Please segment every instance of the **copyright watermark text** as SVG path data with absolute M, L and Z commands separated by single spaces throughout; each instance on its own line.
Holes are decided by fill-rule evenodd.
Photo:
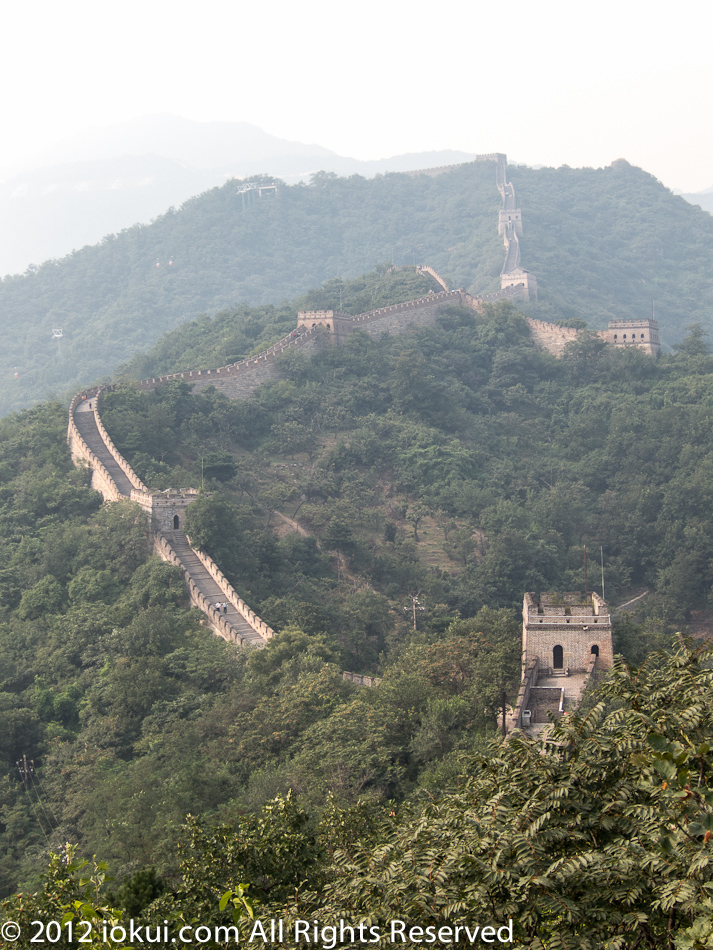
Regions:
M 119 923 L 104 921 L 98 923 L 87 920 L 33 920 L 29 926 L 29 944 L 57 944 L 63 939 L 68 942 L 96 944 L 97 940 L 112 946 L 151 944 L 171 945 L 243 944 L 254 948 L 258 945 L 278 945 L 286 942 L 332 950 L 346 942 L 353 944 L 445 944 L 466 942 L 472 944 L 508 944 L 513 942 L 513 923 L 511 919 L 505 925 L 455 924 L 418 926 L 402 920 L 392 920 L 386 928 L 344 921 L 322 926 L 318 920 L 298 920 L 287 922 L 281 919 L 255 920 L 248 923 L 241 936 L 238 926 L 229 925 L 186 925 L 172 931 L 167 919 L 161 924 L 148 924 L 131 920 Z M 16 921 L 8 920 L 0 925 L 0 938 L 7 943 L 17 942 L 22 935 L 22 928 Z

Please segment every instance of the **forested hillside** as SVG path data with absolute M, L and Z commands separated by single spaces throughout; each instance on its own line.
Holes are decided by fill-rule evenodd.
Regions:
M 665 620 L 708 601 L 712 580 L 710 477 L 713 362 L 699 332 L 660 362 L 584 340 L 559 361 L 535 349 L 518 314 L 503 304 L 481 317 L 455 309 L 444 315 L 441 327 L 378 343 L 357 334 L 343 347 L 285 365 L 286 380 L 238 404 L 173 383 L 148 394 L 126 387 L 108 396 L 105 417 L 113 436 L 152 485 L 202 481 L 206 490 L 191 512 L 191 532 L 281 631 L 263 651 L 240 650 L 212 636 L 185 607 L 185 592 L 174 569 L 150 557 L 142 515 L 130 505 L 104 508 L 66 455 L 64 410 L 50 403 L 0 423 L 0 711 L 0 883 L 5 894 L 24 889 L 3 907 L 5 919 L 21 922 L 25 947 L 36 919 L 130 917 L 171 927 L 230 925 L 245 883 L 253 912 L 262 919 L 370 920 L 385 933 L 395 917 L 411 926 L 512 925 L 522 945 L 590 947 L 593 940 L 677 937 L 679 950 L 694 950 L 711 930 L 705 885 L 711 880 L 710 653 L 654 654 L 641 673 L 619 665 L 602 694 L 588 698 L 583 716 L 561 724 L 546 755 L 523 740 L 490 747 L 503 703 L 518 683 L 520 634 L 517 612 L 502 608 L 529 586 L 582 587 L 581 545 L 603 543 L 611 599 L 633 582 L 653 583 L 657 592 L 646 624 L 618 623 L 616 648 L 635 664 L 661 643 Z M 67 862 L 67 840 L 84 856 L 101 855 L 118 879 L 102 888 L 103 870 Z M 340 678 L 343 667 L 380 673 L 380 686 L 360 690 Z M 34 898 L 50 850 L 63 853 Z M 14 763 L 24 755 L 35 764 L 25 785 Z
M 116 445 L 146 483 L 156 488 L 210 485 L 217 491 L 189 510 L 190 529 L 266 621 L 278 629 L 294 621 L 296 601 L 323 601 L 315 579 L 280 596 L 271 582 L 265 585 L 253 553 L 264 551 L 263 542 L 250 542 L 251 524 L 280 512 L 348 561 L 355 586 L 386 593 L 421 590 L 431 605 L 442 603 L 470 615 L 480 605 L 517 607 L 525 590 L 575 589 L 583 584 L 583 545 L 604 553 L 608 597 L 621 597 L 632 589 L 653 588 L 660 615 L 681 618 L 710 604 L 713 575 L 707 472 L 713 453 L 709 424 L 713 405 L 713 363 L 701 328 L 696 328 L 678 348 L 678 354 L 654 360 L 641 352 L 614 350 L 593 335 L 584 335 L 560 360 L 534 346 L 522 316 L 508 303 L 501 303 L 478 316 L 468 309 L 446 308 L 438 327 L 376 340 L 355 332 L 345 344 L 309 358 L 297 353 L 284 354 L 282 382 L 261 388 L 250 399 L 234 402 L 212 389 L 193 395 L 187 382 L 174 381 L 148 393 L 127 385 L 107 395 L 101 415 Z M 258 334 L 266 319 L 264 311 L 225 313 L 172 334 L 140 368 L 153 372 L 170 368 L 178 343 L 194 346 L 193 355 L 225 353 L 245 331 Z M 344 621 L 343 605 L 335 602 L 325 624 L 335 632 Z M 354 653 L 353 662 L 369 663 L 369 648 Z
M 379 263 L 430 263 L 454 285 L 479 293 L 498 289 L 504 249 L 497 233 L 498 194 L 492 162 L 468 163 L 436 177 L 391 174 L 370 179 L 317 174 L 310 185 L 281 186 L 276 197 L 239 195 L 234 180 L 171 210 L 148 226 L 131 228 L 59 261 L 46 262 L 33 272 L 0 282 L 0 328 L 4 334 L 0 370 L 0 412 L 30 404 L 48 393 L 74 391 L 113 371 L 117 365 L 152 346 L 165 332 L 196 316 L 239 305 L 276 305 L 332 278 L 350 278 Z M 709 263 L 713 249 L 712 217 L 671 194 L 651 176 L 622 162 L 605 169 L 509 169 L 524 219 L 523 265 L 539 277 L 540 301 L 527 306 L 530 314 L 554 320 L 582 317 L 594 328 L 603 327 L 609 319 L 649 316 L 653 297 L 664 343 L 681 340 L 686 325 L 698 321 L 710 326 L 713 300 Z M 59 342 L 51 334 L 58 327 L 65 333 Z
M 713 252 L 713 217 L 662 186 L 655 178 L 621 160 L 604 169 L 551 169 L 508 168 L 522 211 L 526 230 L 522 241 L 525 266 L 537 275 L 540 298 L 535 316 L 555 321 L 569 317 L 584 318 L 594 330 L 604 328 L 608 319 L 644 318 L 651 315 L 653 302 L 663 345 L 681 341 L 689 324 L 699 321 L 713 331 L 713 276 L 707 262 Z
M 38 398 L 53 387 L 80 387 L 113 370 L 118 363 L 151 346 L 162 334 L 191 317 L 241 302 L 275 304 L 339 275 L 354 276 L 380 262 L 431 262 L 438 253 L 451 264 L 448 271 L 455 283 L 481 282 L 487 289 L 495 289 L 503 255 L 496 228 L 499 199 L 492 163 L 468 164 L 448 175 L 449 188 L 441 178 L 412 178 L 406 175 L 342 179 L 332 175 L 316 176 L 311 186 L 282 187 L 277 197 L 240 196 L 234 181 L 192 200 L 146 227 L 132 228 L 58 262 L 47 262 L 36 273 L 4 280 L 0 285 L 0 311 L 5 342 L 1 368 L 0 399 L 7 410 Z M 52 328 L 59 326 L 65 331 L 60 346 L 52 338 Z

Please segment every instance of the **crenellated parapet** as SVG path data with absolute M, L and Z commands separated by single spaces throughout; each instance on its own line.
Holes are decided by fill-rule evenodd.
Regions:
M 435 270 L 435 269 L 428 265 L 416 265 L 418 272 L 427 273 L 442 287 L 444 291 L 448 292 L 450 288 L 444 278 L 441 277 Z
M 170 381 L 179 380 L 190 382 L 198 390 L 211 385 L 217 385 L 226 379 L 247 375 L 251 375 L 276 361 L 286 351 L 306 347 L 313 343 L 319 332 L 321 326 L 309 327 L 298 325 L 298 327 L 275 344 L 253 357 L 214 369 L 187 371 L 149 378 L 141 381 L 138 385 L 143 389 L 151 389 Z
M 202 565 L 219 587 L 226 598 L 244 618 L 258 636 L 264 640 L 268 640 L 275 636 L 275 631 L 258 616 L 237 594 L 230 583 L 209 555 L 197 548 L 193 548 Z M 191 538 L 187 538 L 189 545 Z
M 100 411 L 105 388 L 100 388 L 97 392 L 95 398 L 94 418 L 99 434 L 104 445 L 114 460 L 127 477 L 132 487 L 131 495 L 147 495 L 151 493 L 146 485 L 140 480 L 129 464 L 118 451 L 105 428 L 101 419 Z
M 75 411 L 83 404 L 89 405 L 90 399 L 98 392 L 97 387 L 75 395 L 70 405 L 67 440 L 72 460 L 76 466 L 86 465 L 91 473 L 91 486 L 94 490 L 99 491 L 107 501 L 118 501 L 127 498 L 120 490 L 105 464 L 90 446 L 79 428 L 75 419 Z
M 622 348 L 639 349 L 652 356 L 657 356 L 660 351 L 658 324 L 652 319 L 641 320 L 610 320 L 606 330 L 598 331 L 596 335 L 606 343 Z M 559 357 L 563 355 L 567 345 L 581 337 L 583 331 L 526 317 L 534 343 Z
M 573 328 L 565 327 L 532 318 L 526 317 L 526 321 L 530 329 L 531 335 L 536 344 L 557 356 L 562 356 L 567 345 L 577 339 L 579 331 Z

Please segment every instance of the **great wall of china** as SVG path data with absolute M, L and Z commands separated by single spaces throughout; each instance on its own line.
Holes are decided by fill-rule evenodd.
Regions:
M 132 501 L 145 512 L 152 534 L 155 554 L 181 569 L 192 603 L 205 614 L 214 633 L 231 642 L 261 647 L 275 634 L 238 595 L 214 562 L 204 553 L 192 547 L 184 529 L 186 509 L 199 494 L 191 490 L 154 492 L 144 485 L 114 445 L 100 418 L 102 395 L 116 387 L 111 385 L 89 388 L 73 397 L 69 412 L 68 442 L 74 463 L 87 466 L 91 472 L 91 485 L 109 502 Z M 296 330 L 258 355 L 217 369 L 182 372 L 146 379 L 137 385 L 147 391 L 173 380 L 187 381 L 198 391 L 212 386 L 234 399 L 247 398 L 262 384 L 281 378 L 279 356 L 289 351 L 317 352 L 328 345 L 338 344 L 356 330 L 375 336 L 403 333 L 414 327 L 434 325 L 443 306 L 464 306 L 478 312 L 486 302 L 528 296 L 537 292 L 536 278 L 521 268 L 518 236 L 522 234 L 522 214 L 516 204 L 513 186 L 507 182 L 506 156 L 500 153 L 478 156 L 478 160 L 496 163 L 496 182 L 502 198 L 498 227 L 504 238 L 506 253 L 499 291 L 474 297 L 464 289 L 451 290 L 433 268 L 422 264 L 419 270 L 430 275 L 443 290 L 416 299 L 356 315 L 334 310 L 299 312 Z M 658 353 L 658 329 L 654 321 L 610 323 L 609 329 L 598 334 L 613 345 L 634 345 L 651 353 Z M 526 318 L 535 342 L 559 356 L 580 331 Z M 452 166 L 426 170 L 418 174 L 442 174 Z
M 228 641 L 262 647 L 275 633 L 240 598 L 214 562 L 204 553 L 192 548 L 183 530 L 186 507 L 198 497 L 195 491 L 177 491 L 151 492 L 140 480 L 114 446 L 101 421 L 99 410 L 105 388 L 95 387 L 75 396 L 70 406 L 68 440 L 73 462 L 80 465 L 87 465 L 91 472 L 91 487 L 100 492 L 107 502 L 127 501 L 136 503 L 146 514 L 151 529 L 155 554 L 181 569 L 192 603 L 205 614 L 214 632 Z

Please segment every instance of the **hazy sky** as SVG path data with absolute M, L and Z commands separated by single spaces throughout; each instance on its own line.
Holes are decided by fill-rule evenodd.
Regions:
M 109 4 L 76 0 L 5 4 L 3 12 L 3 53 L 0 63 L 3 110 L 2 168 L 13 165 L 73 131 L 147 114 L 170 113 L 196 120 L 248 121 L 279 137 L 319 144 L 346 155 L 366 159 L 440 148 L 506 152 L 511 160 L 531 164 L 600 166 L 622 157 L 658 176 L 667 186 L 691 192 L 713 186 L 713 134 L 709 46 L 713 16 L 711 3 L 665 4 L 604 0 L 591 4 L 545 0 L 405 2 L 366 0 L 354 5 L 316 0 L 242 4 L 145 0 Z

